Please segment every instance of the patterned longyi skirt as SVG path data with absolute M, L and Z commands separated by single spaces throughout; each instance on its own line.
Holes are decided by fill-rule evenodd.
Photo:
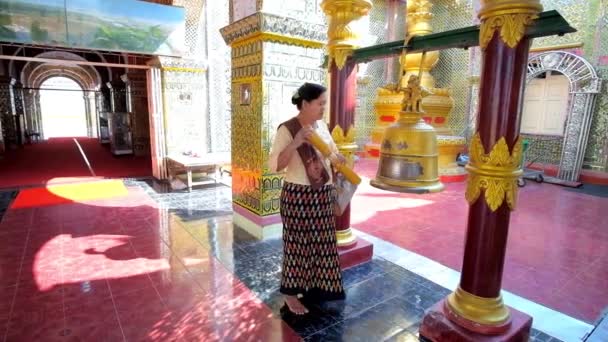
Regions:
M 315 191 L 309 186 L 285 182 L 282 189 L 280 211 L 283 222 L 283 235 L 284 249 L 281 285 L 280 292 L 287 295 L 302 295 L 307 299 L 320 301 L 344 299 L 345 295 L 342 282 L 342 277 L 337 247 L 335 219 L 332 198 L 333 186 L 326 185 Z

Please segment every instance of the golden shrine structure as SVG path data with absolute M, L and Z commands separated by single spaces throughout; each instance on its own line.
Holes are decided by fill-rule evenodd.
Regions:
M 366 155 L 377 159 L 380 155 L 382 139 L 385 131 L 388 126 L 397 121 L 401 106 L 403 94 L 399 89 L 405 87 L 411 75 L 421 74 L 420 86 L 430 90 L 432 94 L 423 99 L 422 104 L 425 113 L 423 119 L 435 128 L 437 135 L 437 145 L 439 153 L 438 162 L 438 170 L 441 181 L 446 182 L 463 181 L 466 177 L 466 171 L 455 163 L 458 154 L 464 151 L 466 142 L 465 137 L 455 136 L 448 125 L 449 117 L 454 105 L 450 88 L 437 88 L 435 79 L 430 72 L 439 62 L 439 51 L 428 51 L 423 61 L 422 53 L 404 54 L 399 60 L 403 71 L 400 80 L 400 86 L 390 84 L 378 89 L 377 98 L 374 104 L 376 115 L 376 125 L 372 131 L 371 142 L 365 145 Z M 430 21 L 433 17 L 431 1 L 426 0 L 407 1 L 406 37 L 429 35 L 433 32 Z

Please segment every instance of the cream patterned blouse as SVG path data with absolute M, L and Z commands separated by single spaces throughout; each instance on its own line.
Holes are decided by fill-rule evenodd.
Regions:
M 279 155 L 293 140 L 290 132 L 285 126 L 281 126 L 276 133 L 269 157 L 269 168 L 271 172 L 281 172 L 284 170 L 277 170 L 278 159 Z M 304 165 L 297 151 L 295 151 L 286 168 L 285 182 L 303 185 L 310 185 Z M 337 147 L 331 136 L 326 123 L 322 120 L 318 120 L 312 125 L 315 131 L 331 149 L 334 153 L 338 153 Z M 333 181 L 330 161 L 324 157 L 317 151 L 320 158 L 323 161 L 330 178 L 327 184 L 331 184 Z

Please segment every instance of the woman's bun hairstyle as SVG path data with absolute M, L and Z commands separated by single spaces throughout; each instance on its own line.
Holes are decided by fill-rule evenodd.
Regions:
M 291 100 L 292 104 L 296 105 L 298 109 L 301 109 L 303 100 L 310 102 L 319 98 L 319 97 L 328 90 L 323 86 L 318 84 L 312 83 L 304 83 L 294 94 Z

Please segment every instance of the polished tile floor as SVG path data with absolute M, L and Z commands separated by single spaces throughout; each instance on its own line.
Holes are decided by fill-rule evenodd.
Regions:
M 314 314 L 304 320 L 280 315 L 281 298 L 278 293 L 282 244 L 280 238 L 260 242 L 232 223 L 230 187 L 219 185 L 188 193 L 166 193 L 164 188 L 151 182 L 126 181 L 128 196 L 119 198 L 6 211 L 0 226 L 0 337 L 4 341 L 291 341 L 303 339 L 314 341 L 415 341 L 423 311 L 450 291 L 378 256 L 372 262 L 344 271 L 347 300 L 311 307 Z M 533 331 L 533 341 L 559 341 L 539 331 Z
M 592 323 L 608 305 L 608 198 L 586 194 L 582 191 L 549 184 L 539 184 L 528 180 L 526 187 L 520 188 L 517 206 L 511 217 L 509 236 L 503 280 L 503 288 L 516 294 L 573 317 Z M 466 183 L 446 184 L 446 189 L 442 193 L 421 195 L 395 193 L 380 190 L 369 186 L 369 179 L 376 176 L 377 160 L 363 159 L 356 164 L 356 169 L 365 178 L 352 203 L 351 225 L 360 230 L 432 259 L 457 271 L 461 271 L 468 211 L 468 205 L 464 197 Z M 608 195 L 608 188 L 602 191 Z M 363 210 L 371 207 L 375 210 Z

